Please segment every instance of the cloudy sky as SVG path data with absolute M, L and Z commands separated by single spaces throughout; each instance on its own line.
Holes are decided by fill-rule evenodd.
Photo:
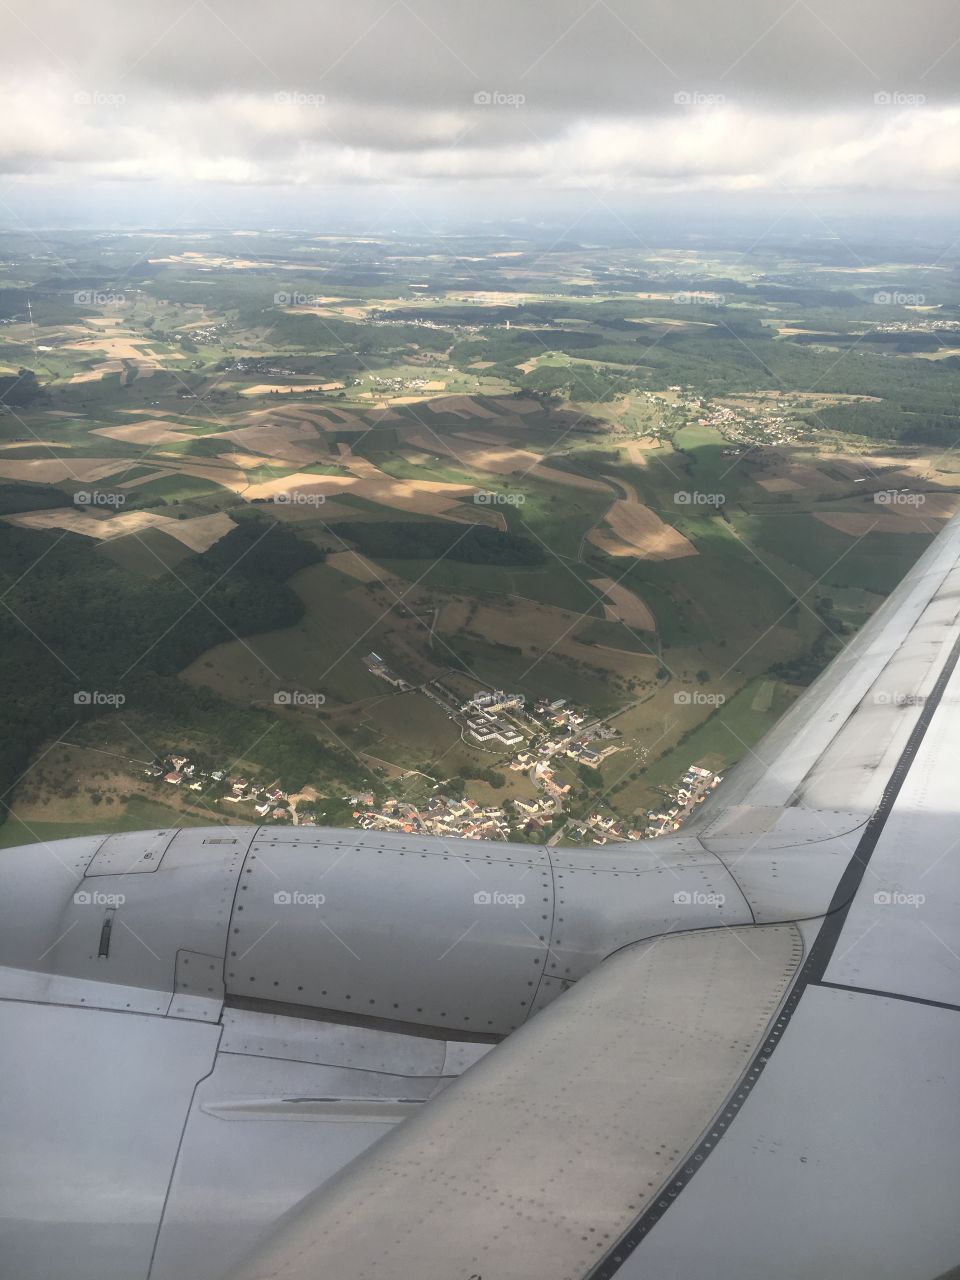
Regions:
M 951 0 L 477 0 L 29 0 L 1 0 L 0 13 L 6 68 L 0 99 L 0 212 L 117 198 L 117 191 L 156 209 L 180 198 L 211 207 L 248 206 L 252 193 L 335 194 L 341 204 L 401 192 L 411 200 L 483 202 L 502 211 L 578 196 L 607 201 L 741 202 L 779 197 L 870 206 L 953 209 L 960 176 L 960 6 Z

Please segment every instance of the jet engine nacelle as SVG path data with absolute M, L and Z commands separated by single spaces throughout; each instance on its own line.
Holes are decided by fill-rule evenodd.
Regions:
M 460 1037 L 497 1038 L 509 1033 L 612 952 L 628 944 L 663 933 L 751 922 L 743 897 L 719 861 L 690 836 L 581 851 L 344 830 L 217 827 L 135 833 L 24 847 L 0 853 L 0 963 L 6 968 L 1 995 L 216 1020 L 224 1004 L 271 1013 L 398 1024 Z

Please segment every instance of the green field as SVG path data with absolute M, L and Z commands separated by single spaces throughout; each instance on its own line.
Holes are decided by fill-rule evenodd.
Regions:
M 24 822 L 12 813 L 0 828 L 0 848 L 60 840 L 71 837 L 169 827 L 213 825 L 219 820 L 212 816 L 206 820 L 135 796 L 123 805 L 104 808 L 102 822 L 91 823 L 65 822 Z
M 4 718 L 30 726 L 29 756 L 68 725 L 72 687 L 58 657 L 92 687 L 125 673 L 111 664 L 149 613 L 173 657 L 128 715 L 142 737 L 188 735 L 225 760 L 243 752 L 232 736 L 297 729 L 278 759 L 308 752 L 333 804 L 368 777 L 372 760 L 451 777 L 510 755 L 465 743 L 446 713 L 420 694 L 397 694 L 362 665 L 372 649 L 411 684 L 449 679 L 464 696 L 481 682 L 574 703 L 594 714 L 618 715 L 625 747 L 597 772 L 606 803 L 631 820 L 694 759 L 725 770 L 775 721 L 806 681 L 871 614 L 928 545 L 948 511 L 852 537 L 817 516 L 899 513 L 873 504 L 871 491 L 888 485 L 952 498 L 958 483 L 960 368 L 955 357 L 938 358 L 929 324 L 960 315 L 959 255 L 951 250 L 935 271 L 921 247 L 860 247 L 857 271 L 840 271 L 837 245 L 668 244 L 655 252 L 635 242 L 548 240 L 534 227 L 469 232 L 455 240 L 389 231 L 370 238 L 276 231 L 244 239 L 257 270 L 201 265 L 239 253 L 229 232 L 169 233 L 159 251 L 148 233 L 60 231 L 54 248 L 8 230 L 0 240 L 0 361 L 37 376 L 0 417 L 0 537 L 14 549 L 4 584 L 28 628 L 8 619 Z M 252 513 L 296 540 L 293 556 L 260 562 L 249 544 L 198 556 L 156 527 L 102 541 L 87 536 L 72 499 L 161 471 L 175 472 L 124 491 L 124 509 L 187 519 L 222 511 L 239 525 Z M 641 539 L 634 555 L 610 555 L 587 536 L 613 526 L 612 502 L 636 494 L 638 501 L 688 539 L 696 554 L 661 561 Z M 248 488 L 299 474 L 349 481 L 322 505 L 281 505 L 180 470 L 221 463 L 238 454 Z M 551 468 L 603 483 L 609 493 L 564 484 L 525 465 L 504 476 L 429 447 L 430 433 L 444 443 L 533 451 Z M 592 579 L 609 578 L 653 610 L 655 634 L 612 620 Z M 473 535 L 476 563 L 427 553 L 439 531 L 455 536 L 472 519 L 507 530 L 496 546 Z M 879 322 L 872 294 L 887 272 L 928 298 L 927 311 L 891 306 Z M 123 302 L 109 308 L 77 304 L 61 266 L 109 292 L 118 277 L 130 286 Z M 166 806 L 135 800 L 102 811 L 117 829 L 172 820 Z M 155 421 L 190 438 L 116 440 L 97 430 Z M 353 578 L 316 558 L 350 544 L 373 547 Z M 674 694 L 688 687 L 724 693 L 727 703 L 675 713 Z M 277 710 L 277 689 L 323 692 L 322 711 Z M 430 505 L 418 501 L 418 481 L 466 486 Z M 323 309 L 278 306 L 276 294 L 322 294 Z M 330 391 L 241 394 L 252 387 L 326 384 Z M 676 302 L 683 291 L 722 293 L 725 302 Z M 13 753 L 1 763 L 11 784 L 27 764 Z M 477 489 L 510 497 L 510 502 L 475 504 Z M 70 825 L 36 823 L 46 839 Z M 24 835 L 11 816 L 2 840 Z M 131 653 L 139 677 L 151 665 Z M 313 756 L 317 742 L 340 754 Z M 137 651 L 156 655 L 146 634 Z M 508 791 L 528 782 L 511 773 Z

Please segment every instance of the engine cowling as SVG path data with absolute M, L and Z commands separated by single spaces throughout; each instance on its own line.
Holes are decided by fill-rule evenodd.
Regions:
M 746 903 L 720 862 L 692 836 L 584 851 L 323 829 L 218 827 L 133 833 L 8 850 L 0 856 L 0 956 L 7 995 L 216 1021 L 224 1004 L 270 1012 L 394 1024 L 469 1038 L 505 1036 L 616 949 L 665 932 L 751 922 Z

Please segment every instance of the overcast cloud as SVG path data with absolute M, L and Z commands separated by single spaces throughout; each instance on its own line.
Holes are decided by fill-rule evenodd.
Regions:
M 0 99 L 0 165 L 6 193 L 24 186 L 137 184 L 328 188 L 484 189 L 565 192 L 577 190 L 673 197 L 687 193 L 823 193 L 944 197 L 955 190 L 960 172 L 960 9 L 952 0 L 815 0 L 488 0 L 469 4 L 462 0 L 175 0 L 168 4 L 121 0 L 7 0 L 0 9 L 6 68 Z

